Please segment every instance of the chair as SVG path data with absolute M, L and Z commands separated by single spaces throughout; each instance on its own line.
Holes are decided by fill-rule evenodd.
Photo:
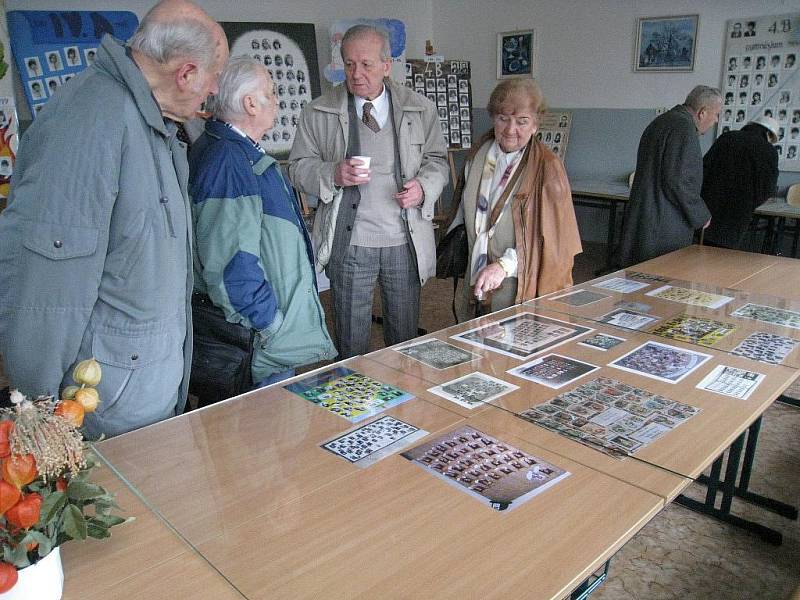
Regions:
M 784 234 L 792 234 L 792 257 L 796 257 L 797 255 L 798 242 L 800 241 L 800 218 L 795 218 L 794 226 L 784 227 Z M 788 205 L 795 207 L 800 207 L 800 184 L 793 184 L 788 189 L 786 199 Z
M 629 188 L 632 188 L 633 183 L 635 175 L 635 171 L 634 171 L 632 172 L 631 172 L 628 178 L 628 184 Z

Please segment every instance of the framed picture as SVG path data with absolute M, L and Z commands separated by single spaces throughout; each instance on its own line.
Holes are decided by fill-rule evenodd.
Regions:
M 684 15 L 682 16 L 652 18 L 648 17 L 639 18 L 638 23 L 634 67 L 634 71 L 693 71 L 694 66 L 699 15 Z
M 518 77 L 533 77 L 534 47 L 534 34 L 533 30 L 505 32 L 497 33 L 497 79 L 504 79 Z

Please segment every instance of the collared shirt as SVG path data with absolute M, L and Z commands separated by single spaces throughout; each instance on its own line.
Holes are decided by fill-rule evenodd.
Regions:
M 265 150 L 262 148 L 258 142 L 254 140 L 248 135 L 232 124 L 221 120 L 218 121 L 223 124 L 230 129 L 250 141 L 255 148 L 262 154 L 266 154 Z
M 373 105 L 373 109 L 372 114 L 375 118 L 379 126 L 383 128 L 388 120 L 390 106 L 385 84 L 381 93 L 378 97 L 370 101 Z M 356 113 L 359 119 L 363 119 L 363 106 L 368 100 L 362 97 L 354 96 Z

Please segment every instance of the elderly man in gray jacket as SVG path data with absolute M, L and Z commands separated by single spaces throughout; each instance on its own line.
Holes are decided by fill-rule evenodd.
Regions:
M 435 204 L 448 178 L 446 150 L 435 105 L 425 97 L 387 79 L 392 64 L 387 32 L 368 25 L 357 25 L 345 32 L 341 46 L 347 84 L 313 101 L 303 110 L 289 161 L 289 177 L 295 186 L 321 200 L 314 224 L 313 239 L 317 255 L 317 269 L 326 268 L 333 292 L 336 340 L 340 359 L 368 352 L 372 302 L 376 281 L 380 283 L 383 303 L 385 344 L 395 344 L 417 336 L 420 288 L 435 272 L 435 247 L 432 220 Z M 366 166 L 358 156 L 369 156 L 371 163 Z
M 59 393 L 59 388 L 70 384 L 73 365 L 93 355 L 103 367 L 99 409 L 85 419 L 85 433 L 91 437 L 116 435 L 172 416 L 183 409 L 187 392 L 192 340 L 189 312 L 192 287 L 191 219 L 188 205 L 186 149 L 176 138 L 176 122 L 193 117 L 208 94 L 216 91 L 218 76 L 229 54 L 223 30 L 195 5 L 184 0 L 164 0 L 146 15 L 127 47 L 106 35 L 93 65 L 69 82 L 50 100 L 22 139 L 7 211 L 0 217 L 0 348 L 11 385 L 30 395 Z

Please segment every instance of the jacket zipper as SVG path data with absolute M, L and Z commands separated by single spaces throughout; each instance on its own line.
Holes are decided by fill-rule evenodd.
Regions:
M 165 196 L 161 196 L 159 201 L 163 208 L 165 215 L 167 223 L 168 230 L 171 237 L 176 238 L 172 217 L 168 205 L 169 199 Z

